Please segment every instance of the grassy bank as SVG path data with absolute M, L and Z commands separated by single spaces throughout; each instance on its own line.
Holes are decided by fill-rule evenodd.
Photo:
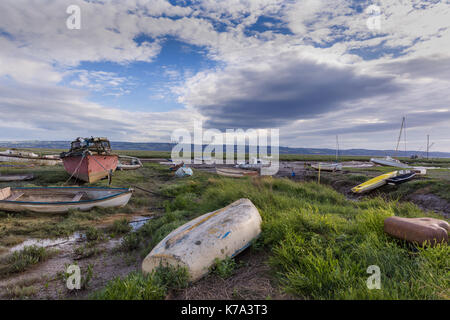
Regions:
M 240 198 L 250 198 L 259 209 L 263 220 L 263 231 L 261 237 L 253 246 L 271 253 L 269 261 L 272 268 L 273 276 L 284 290 L 296 297 L 304 299 L 445 299 L 449 297 L 449 250 L 447 244 L 433 248 L 413 246 L 391 238 L 383 232 L 383 219 L 393 215 L 409 217 L 425 216 L 420 209 L 409 203 L 388 202 L 380 198 L 353 202 L 328 187 L 311 183 L 298 183 L 284 179 L 263 178 L 239 180 L 213 177 L 207 174 L 200 173 L 194 178 L 182 180 L 163 191 L 176 196 L 175 200 L 165 203 L 166 214 L 162 217 L 149 222 L 134 236 L 138 239 L 126 250 L 141 250 L 143 256 L 166 235 L 172 230 L 196 216 L 223 207 Z M 369 290 L 365 284 L 369 275 L 366 271 L 370 265 L 379 265 L 381 272 L 381 290 Z

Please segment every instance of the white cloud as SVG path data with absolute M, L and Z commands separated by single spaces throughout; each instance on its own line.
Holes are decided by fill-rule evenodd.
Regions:
M 41 138 L 61 131 L 78 136 L 77 130 L 96 131 L 100 127 L 115 139 L 146 140 L 159 139 L 173 128 L 190 121 L 190 117 L 201 118 L 210 115 L 211 106 L 221 110 L 220 115 L 224 121 L 233 119 L 227 105 L 232 100 L 250 101 L 261 86 L 271 82 L 280 86 L 278 91 L 264 91 L 265 102 L 297 93 L 311 83 L 318 89 L 328 81 L 330 90 L 341 88 L 335 80 L 344 73 L 359 79 L 380 78 L 393 79 L 392 83 L 406 89 L 401 93 L 387 92 L 362 100 L 349 99 L 338 108 L 329 109 L 317 119 L 304 119 L 300 116 L 291 117 L 290 123 L 282 123 L 286 141 L 295 142 L 295 138 L 313 132 L 321 139 L 308 136 L 308 143 L 320 145 L 326 130 L 338 130 L 374 123 L 387 132 L 361 134 L 356 138 L 344 132 L 355 145 L 370 147 L 383 145 L 382 136 L 391 134 L 395 123 L 403 114 L 412 114 L 419 119 L 421 112 L 430 112 L 423 126 L 415 126 L 413 137 L 418 137 L 433 126 L 448 135 L 448 130 L 433 110 L 448 108 L 449 99 L 445 94 L 450 78 L 449 70 L 441 64 L 448 64 L 450 43 L 450 7 L 447 1 L 424 2 L 417 0 L 386 0 L 379 3 L 381 10 L 381 29 L 375 32 L 368 29 L 366 23 L 368 16 L 363 5 L 357 12 L 358 3 L 348 0 L 307 0 L 295 1 L 265 0 L 195 1 L 191 7 L 177 6 L 163 0 L 82 1 L 78 0 L 29 1 L 6 0 L 0 2 L 0 89 L 4 94 L 0 99 L 0 109 L 13 115 L 26 114 L 15 122 L 3 120 L 0 126 L 11 128 L 12 123 L 35 130 Z M 164 99 L 170 89 L 179 96 L 179 101 L 188 105 L 185 110 L 167 113 L 141 113 L 117 109 L 88 102 L 88 90 L 116 96 L 131 93 L 133 80 L 110 72 L 78 70 L 80 62 L 114 62 L 122 64 L 139 61 L 151 63 L 160 53 L 164 38 L 170 36 L 190 44 L 206 48 L 208 57 L 218 62 L 218 67 L 187 76 L 169 68 L 164 71 L 169 80 L 166 87 L 154 89 L 153 99 Z M 261 32 L 246 32 L 263 15 L 279 20 L 276 24 L 288 27 L 292 34 L 283 34 L 273 31 Z M 66 7 L 75 3 L 81 7 L 81 30 L 68 30 L 65 23 L 67 18 Z M 298 74 L 298 78 L 284 76 L 291 70 L 306 70 L 308 65 L 317 67 L 317 74 L 327 78 L 316 82 L 312 73 Z M 70 82 L 77 90 L 62 87 L 61 80 L 75 74 L 76 78 Z M 134 40 L 142 34 L 153 40 L 139 43 Z M 285 111 L 274 105 L 274 118 Z M 450 143 L 444 139 L 441 147 L 450 150 Z M 321 98 L 329 94 L 324 88 Z M 248 125 L 252 126 L 252 118 L 248 118 Z M 286 91 L 287 87 L 299 90 Z M 374 92 L 369 85 L 368 92 Z

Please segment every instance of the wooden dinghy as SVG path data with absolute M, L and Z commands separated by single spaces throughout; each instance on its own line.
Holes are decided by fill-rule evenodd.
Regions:
M 32 174 L 2 174 L 4 175 L 0 175 L 0 182 L 21 181 L 30 180 L 34 179 L 34 175 Z
M 380 187 L 386 184 L 387 182 L 386 180 L 393 177 L 397 176 L 398 172 L 399 171 L 394 171 L 392 172 L 386 173 L 369 180 L 351 189 L 353 193 L 361 193 L 370 191 Z
M 413 171 L 406 170 L 404 171 L 399 171 L 397 176 L 390 178 L 386 180 L 387 184 L 392 185 L 398 185 L 406 182 L 411 180 L 415 177 L 417 173 Z
M 260 172 L 253 170 L 245 170 L 230 168 L 216 168 L 216 173 L 222 176 L 239 178 L 249 176 L 258 176 Z
M 53 213 L 62 213 L 71 210 L 79 210 L 86 211 L 96 207 L 118 207 L 125 206 L 128 202 L 132 194 L 132 189 L 124 188 L 85 187 L 45 187 L 15 188 L 7 187 L 0 190 L 0 210 L 7 211 L 27 211 Z
M 206 275 L 216 259 L 224 259 L 228 257 L 234 257 L 250 245 L 251 241 L 255 239 L 261 232 L 261 218 L 257 209 L 249 199 L 241 199 L 224 208 L 203 215 L 179 227 L 167 236 L 152 250 L 142 263 L 142 269 L 144 273 L 149 273 L 159 266 L 177 266 L 186 267 L 189 273 L 191 281 L 195 281 Z
M 312 166 L 311 167 L 317 170 L 324 171 L 341 171 L 342 169 L 342 164 L 338 163 L 314 163 L 310 165 Z
M 143 167 L 143 165 L 139 158 L 126 156 L 119 156 L 119 161 L 117 167 L 118 170 L 136 170 L 142 167 Z

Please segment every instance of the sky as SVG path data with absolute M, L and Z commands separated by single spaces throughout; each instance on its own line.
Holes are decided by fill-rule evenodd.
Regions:
M 231 0 L 223 1 L 201 0 L 110 0 L 1 0 L 0 8 L 0 141 L 21 140 L 71 140 L 77 137 L 105 136 L 114 141 L 145 142 L 169 142 L 172 131 L 182 128 L 190 129 L 201 120 L 205 129 L 279 129 L 281 146 L 334 148 L 337 134 L 341 148 L 392 149 L 396 147 L 402 117 L 406 117 L 406 137 L 408 150 L 425 151 L 427 133 L 434 144 L 433 151 L 450 151 L 450 1 L 384 0 L 380 1 L 332 0 Z M 67 8 L 73 4 L 80 8 L 80 29 L 67 28 L 67 22 L 75 21 Z

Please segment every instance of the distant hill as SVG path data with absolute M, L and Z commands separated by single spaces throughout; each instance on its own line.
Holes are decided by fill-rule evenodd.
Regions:
M 70 141 L 9 141 L 1 142 L 0 140 L 0 148 L 34 148 L 57 149 L 68 149 L 70 145 Z M 121 142 L 113 141 L 111 144 L 112 148 L 116 150 L 131 150 L 154 151 L 171 151 L 174 144 L 168 143 L 145 143 Z M 279 150 L 280 154 L 293 154 L 316 155 L 334 155 L 337 151 L 334 149 L 310 148 L 293 148 L 280 146 Z M 379 150 L 357 149 L 349 149 L 345 150 L 340 150 L 339 154 L 343 156 L 379 156 L 394 155 L 396 150 Z M 399 151 L 397 154 L 402 157 L 409 157 L 413 155 L 425 155 L 425 152 L 421 151 Z M 438 158 L 450 158 L 450 152 L 430 152 L 428 156 Z M 246 149 L 248 152 L 248 147 Z

